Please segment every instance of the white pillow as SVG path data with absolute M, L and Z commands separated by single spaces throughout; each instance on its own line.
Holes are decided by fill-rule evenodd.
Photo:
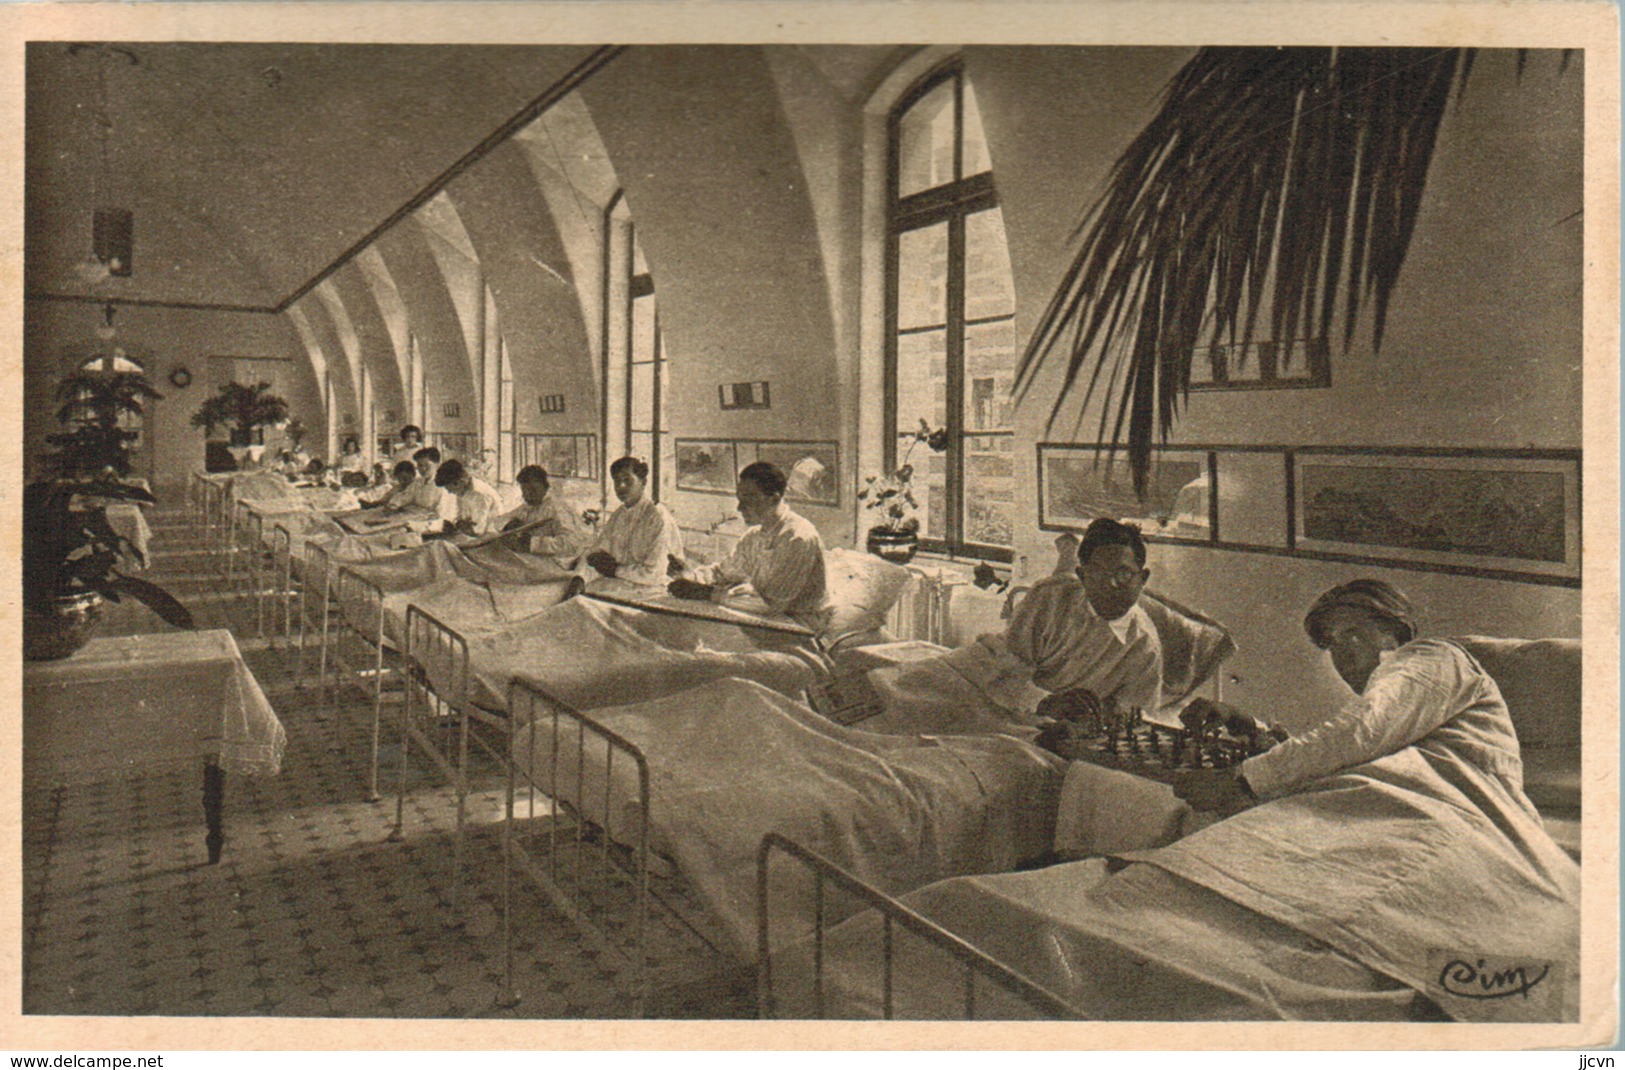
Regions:
M 867 633 L 878 633 L 883 627 L 888 614 L 913 578 L 908 570 L 867 553 L 849 549 L 832 549 L 825 552 L 826 588 L 831 608 L 831 622 L 824 639 L 831 647 Z

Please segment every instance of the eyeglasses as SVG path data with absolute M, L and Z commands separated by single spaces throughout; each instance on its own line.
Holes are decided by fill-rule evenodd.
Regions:
M 1102 567 L 1091 564 L 1083 564 L 1078 567 L 1080 577 L 1087 572 L 1104 581 L 1114 588 L 1125 589 L 1130 587 L 1140 579 L 1141 571 L 1127 566 L 1111 567 Z

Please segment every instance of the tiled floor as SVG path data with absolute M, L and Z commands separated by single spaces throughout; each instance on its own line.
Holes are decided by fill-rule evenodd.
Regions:
M 477 795 L 470 810 L 482 827 L 468 840 L 461 907 L 451 906 L 453 794 L 417 769 L 406 796 L 404 841 L 388 842 L 396 814 L 390 776 L 383 779 L 384 801 L 365 802 L 370 707 L 354 694 L 332 707 L 299 679 L 294 650 L 253 637 L 253 613 L 224 594 L 210 556 L 192 549 L 198 534 L 182 514 L 156 517 L 152 575 L 192 608 L 201 627 L 230 627 L 288 732 L 288 747 L 280 777 L 229 777 L 226 796 L 227 844 L 220 865 L 205 865 L 200 772 L 192 771 L 24 795 L 24 1012 L 29 1014 L 609 1018 L 636 1014 L 636 977 L 624 958 L 585 947 L 572 924 L 521 882 L 514 912 L 517 1005 L 508 1000 L 499 907 L 501 902 L 500 793 Z M 728 982 L 654 991 L 643 1012 L 659 1016 L 741 1017 L 754 1011 L 748 981 L 675 924 L 664 923 L 650 941 L 657 977 L 722 977 Z M 161 630 L 165 626 L 144 610 L 120 608 L 103 633 Z

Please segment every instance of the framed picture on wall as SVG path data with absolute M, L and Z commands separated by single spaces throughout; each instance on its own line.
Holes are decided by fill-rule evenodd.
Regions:
M 1483 571 L 1578 580 L 1580 573 L 1580 455 L 1578 451 L 1372 450 L 1302 448 L 1295 452 L 1292 468 L 1293 516 L 1297 550 Z
M 676 439 L 676 488 L 682 490 L 730 494 L 734 492 L 739 465 L 736 456 L 735 445 L 732 441 L 713 440 Z
M 540 465 L 552 478 L 597 479 L 596 435 L 591 433 L 518 433 L 516 440 L 517 452 L 516 470 L 530 464 Z
M 1092 444 L 1064 444 L 1042 443 L 1038 447 L 1039 523 L 1044 531 L 1082 531 L 1093 520 L 1104 517 L 1137 524 L 1146 536 L 1188 542 L 1211 542 L 1217 539 L 1218 526 L 1215 466 L 1209 450 L 1157 449 L 1144 498 L 1136 494 L 1126 452 L 1108 458 L 1106 449 Z
M 1329 347 L 1325 338 L 1300 338 L 1285 342 L 1267 341 L 1218 344 L 1195 348 L 1189 381 L 1191 390 L 1232 390 L 1330 387 L 1331 383 Z
M 785 497 L 789 501 L 834 506 L 840 505 L 840 476 L 838 460 L 838 444 L 834 442 L 791 442 L 760 441 L 752 443 L 737 443 L 738 457 L 741 467 L 753 461 L 766 461 L 777 465 L 789 479 Z

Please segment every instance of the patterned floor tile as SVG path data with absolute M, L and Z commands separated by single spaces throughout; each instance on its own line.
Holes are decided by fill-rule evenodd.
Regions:
M 495 776 L 466 802 L 460 891 L 453 907 L 456 798 L 416 754 L 409 764 L 400 840 L 394 841 L 399 745 L 386 720 L 380 746 L 379 801 L 367 802 L 372 716 L 370 693 L 347 687 L 334 699 L 297 679 L 301 656 L 290 644 L 252 638 L 254 617 L 221 595 L 221 581 L 188 541 L 198 534 L 180 517 L 158 515 L 154 577 L 192 605 L 202 627 L 235 627 L 245 657 L 271 696 L 289 736 L 283 774 L 269 779 L 232 778 L 227 784 L 227 849 L 221 866 L 205 866 L 200 774 L 191 770 L 69 790 L 25 792 L 23 803 L 24 1011 L 31 1014 L 268 1015 L 288 1017 L 620 1017 L 632 1010 L 637 978 L 621 959 L 584 947 L 571 926 L 524 886 L 515 900 L 517 1006 L 510 1006 L 500 931 L 501 850 L 494 821 L 503 810 Z M 663 960 L 709 955 L 660 925 L 652 938 Z M 114 622 L 109 635 L 152 630 L 156 622 L 135 613 Z M 717 1015 L 751 1015 L 732 994 L 719 993 L 710 1009 Z M 313 680 L 317 663 L 314 640 L 303 661 Z

